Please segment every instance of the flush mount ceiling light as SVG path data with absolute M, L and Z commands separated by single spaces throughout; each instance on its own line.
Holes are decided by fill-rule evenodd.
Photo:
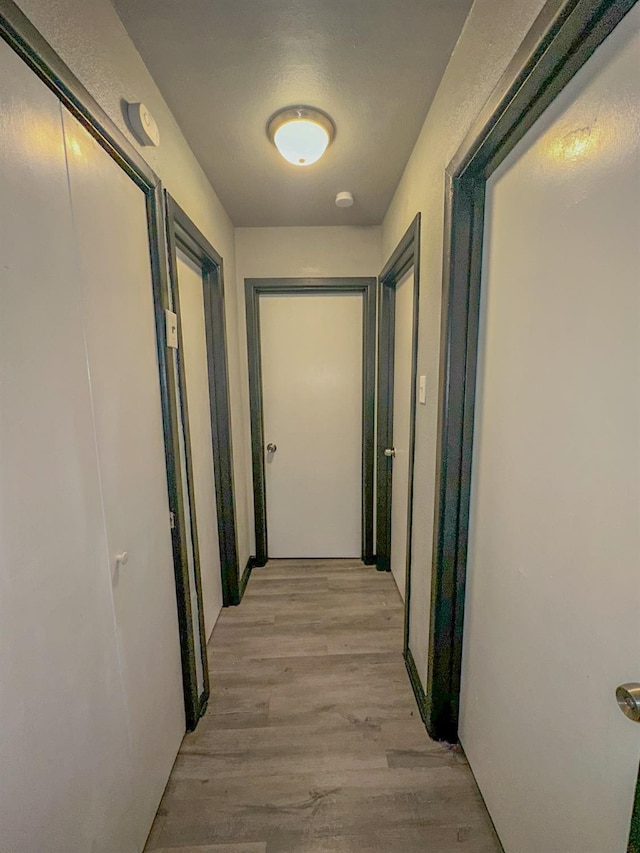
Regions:
M 308 166 L 319 160 L 335 137 L 335 126 L 331 118 L 326 113 L 311 107 L 299 106 L 282 109 L 272 116 L 267 125 L 267 134 L 285 160 L 297 166 Z

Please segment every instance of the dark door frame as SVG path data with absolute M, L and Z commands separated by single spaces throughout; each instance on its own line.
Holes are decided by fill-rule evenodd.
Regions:
M 385 456 L 385 448 L 393 447 L 394 365 L 395 333 L 395 296 L 398 283 L 410 269 L 414 270 L 411 383 L 409 459 L 409 477 L 406 570 L 404 613 L 404 657 L 415 693 L 417 686 L 414 675 L 416 668 L 409 645 L 409 610 L 411 591 L 411 546 L 413 519 L 412 514 L 414 485 L 415 431 L 417 384 L 420 271 L 420 240 L 421 214 L 418 213 L 384 267 L 379 277 L 378 376 L 377 411 L 377 470 L 376 563 L 378 571 L 390 571 L 392 482 L 393 459 Z M 420 706 L 421 687 L 416 697 Z
M 485 188 L 488 178 L 632 7 L 636 0 L 548 0 L 446 171 L 446 192 L 439 409 L 429 654 L 429 670 L 426 688 L 425 719 L 430 735 L 436 739 L 457 742 L 472 457 L 478 334 L 484 224 Z
M 261 368 L 259 299 L 261 294 L 358 293 L 363 296 L 363 370 L 362 435 L 362 534 L 361 555 L 364 563 L 372 565 L 375 561 L 373 549 L 374 460 L 376 297 L 376 279 L 367 277 L 345 278 L 261 278 L 245 279 L 245 289 L 250 405 L 256 548 L 255 566 L 264 565 L 268 559 L 268 541 L 266 517 L 266 486 L 265 479 L 262 375 Z
M 173 384 L 173 371 L 169 369 L 165 342 L 166 338 L 164 310 L 170 305 L 167 271 L 167 249 L 165 239 L 165 213 L 161 182 L 135 148 L 12 0 L 0 0 L 0 37 L 6 41 L 143 192 L 146 202 L 152 282 L 154 298 L 160 388 L 164 435 L 169 505 L 173 520 L 171 532 L 180 630 L 186 724 L 189 730 L 194 729 L 207 698 L 197 697 L 193 656 L 185 642 L 190 630 L 185 628 L 188 581 L 187 542 L 185 535 L 187 525 L 182 496 L 182 482 L 179 461 L 178 415 Z
M 178 315 L 179 353 L 182 345 L 182 336 L 176 254 L 179 249 L 191 259 L 202 271 L 212 443 L 223 602 L 224 606 L 237 605 L 241 598 L 237 543 L 234 489 L 234 482 L 225 311 L 223 259 L 172 197 L 165 191 L 167 215 L 167 237 L 169 264 L 169 277 L 175 311 Z M 185 389 L 184 363 L 180 359 L 183 416 L 188 425 L 188 410 Z

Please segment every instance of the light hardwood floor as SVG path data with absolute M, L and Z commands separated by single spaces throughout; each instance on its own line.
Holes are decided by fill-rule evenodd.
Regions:
M 392 577 L 355 561 L 271 561 L 266 568 L 254 570 L 241 606 L 223 610 L 208 647 L 212 692 L 208 710 L 195 732 L 185 737 L 145 850 L 178 853 L 497 853 L 501 850 L 463 753 L 430 741 L 420 719 L 401 656 L 403 607 Z

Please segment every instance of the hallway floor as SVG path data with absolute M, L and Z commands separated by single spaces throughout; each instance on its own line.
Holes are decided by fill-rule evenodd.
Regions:
M 417 710 L 401 655 L 403 607 L 392 577 L 355 561 L 271 561 L 266 568 L 254 570 L 241 606 L 222 611 L 209 645 L 211 700 L 196 732 L 185 736 L 145 850 L 181 853 L 496 853 L 501 850 L 463 753 L 429 740 Z

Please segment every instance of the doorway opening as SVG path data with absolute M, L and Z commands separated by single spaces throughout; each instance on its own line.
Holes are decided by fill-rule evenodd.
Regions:
M 358 556 L 367 564 L 373 564 L 374 434 L 376 283 L 374 278 L 281 278 L 245 280 L 256 548 L 255 565 L 264 565 L 270 556 L 293 557 Z M 335 553 L 322 553 L 327 530 L 334 539 Z M 287 438 L 265 433 L 265 428 L 276 426 Z M 269 535 L 276 541 L 277 553 L 269 545 Z M 354 553 L 337 553 L 346 548 Z M 263 348 L 268 340 L 268 354 Z

